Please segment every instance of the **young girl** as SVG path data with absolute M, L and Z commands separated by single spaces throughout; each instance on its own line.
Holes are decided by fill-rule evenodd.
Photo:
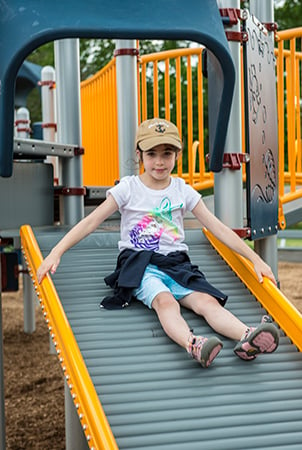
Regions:
M 186 211 L 191 211 L 203 227 L 207 228 L 221 241 L 233 250 L 251 261 L 260 283 L 266 277 L 276 282 L 270 267 L 231 230 L 215 217 L 206 207 L 199 193 L 179 178 L 170 176 L 183 146 L 176 126 L 167 120 L 155 118 L 144 122 L 139 126 L 136 137 L 136 152 L 139 159 L 144 166 L 144 173 L 138 176 L 127 176 L 121 179 L 120 183 L 108 190 L 106 200 L 70 230 L 52 250 L 38 269 L 38 278 L 39 284 L 47 272 L 55 272 L 65 251 L 70 248 L 96 229 L 100 224 L 117 210 L 121 212 L 121 239 L 118 244 L 120 252 L 115 272 L 105 279 L 106 283 L 115 288 L 114 295 L 103 300 L 103 306 L 107 307 L 126 306 L 133 296 L 148 307 L 154 309 L 165 332 L 170 338 L 181 346 L 204 367 L 208 367 L 221 350 L 223 343 L 216 337 L 208 338 L 194 335 L 181 314 L 180 306 L 190 309 L 204 318 L 215 331 L 237 342 L 233 352 L 243 360 L 254 360 L 258 354 L 272 352 L 278 347 L 279 335 L 277 328 L 271 323 L 264 322 L 256 328 L 249 327 L 224 308 L 227 296 L 208 283 L 203 274 L 190 261 L 185 241 L 183 219 Z

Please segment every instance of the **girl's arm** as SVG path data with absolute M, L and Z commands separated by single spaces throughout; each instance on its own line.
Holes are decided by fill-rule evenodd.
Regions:
M 260 282 L 263 283 L 263 276 L 268 277 L 275 284 L 277 284 L 274 276 L 270 267 L 230 228 L 224 224 L 210 212 L 202 200 L 200 200 L 192 212 L 201 224 L 201 225 L 205 227 L 223 243 L 236 252 L 250 260 L 253 263 L 255 271 Z
M 38 269 L 37 274 L 38 281 L 40 284 L 47 272 L 55 273 L 56 270 L 60 262 L 62 255 L 69 249 L 91 233 L 106 219 L 118 210 L 118 206 L 112 195 L 109 195 L 106 200 L 87 216 L 74 226 L 55 246 L 44 260 Z

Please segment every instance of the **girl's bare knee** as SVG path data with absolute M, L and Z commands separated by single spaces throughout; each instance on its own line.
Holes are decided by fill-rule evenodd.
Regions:
M 181 301 L 182 305 L 188 308 L 193 310 L 196 314 L 204 316 L 208 312 L 214 309 L 221 307 L 217 299 L 208 294 L 204 293 L 194 292 L 195 293 L 191 294 L 184 299 L 184 301 Z
M 158 294 L 157 294 L 154 299 L 152 303 L 152 308 L 157 312 L 164 309 L 175 308 L 175 307 L 179 309 L 179 305 L 171 293 L 167 292 L 162 292 Z
M 222 308 L 222 307 L 216 298 L 215 298 L 211 296 L 207 296 L 207 297 L 204 302 L 202 301 L 200 301 L 198 306 L 203 316 L 207 316 L 207 314 L 216 313 L 217 313 L 218 309 Z

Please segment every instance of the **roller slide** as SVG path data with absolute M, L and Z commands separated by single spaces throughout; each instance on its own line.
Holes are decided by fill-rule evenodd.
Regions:
M 254 362 L 244 362 L 233 354 L 234 342 L 222 337 L 225 347 L 209 369 L 202 369 L 196 361 L 190 359 L 183 350 L 167 338 L 161 328 L 154 312 L 135 302 L 125 309 L 110 311 L 99 308 L 100 300 L 110 292 L 102 279 L 115 268 L 119 232 L 100 230 L 92 234 L 64 255 L 58 270 L 52 278 L 48 276 L 39 287 L 36 280 L 36 271 L 42 259 L 65 232 L 61 228 L 37 229 L 33 231 L 29 226 L 22 226 L 21 231 L 22 247 L 48 327 L 90 448 L 97 449 L 176 450 L 266 450 L 302 450 L 302 317 L 275 286 L 267 279 L 261 286 L 256 280 L 252 269 L 246 261 L 232 253 L 206 231 L 187 230 L 187 241 L 192 262 L 199 265 L 210 281 L 230 296 L 226 307 L 248 324 L 257 326 L 263 314 L 269 314 L 280 328 L 280 346 L 274 354 L 258 356 Z M 183 313 L 195 333 L 210 336 L 214 334 L 204 321 L 185 309 Z

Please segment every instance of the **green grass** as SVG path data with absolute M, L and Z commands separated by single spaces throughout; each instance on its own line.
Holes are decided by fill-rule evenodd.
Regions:
M 278 247 L 282 246 L 281 245 L 281 241 L 283 241 L 285 240 L 285 243 L 284 247 L 301 247 L 302 250 L 302 239 L 278 239 L 277 241 L 278 243 Z
M 286 228 L 290 230 L 294 230 L 296 229 L 301 230 L 302 228 L 302 222 L 300 222 L 291 226 L 290 226 Z

